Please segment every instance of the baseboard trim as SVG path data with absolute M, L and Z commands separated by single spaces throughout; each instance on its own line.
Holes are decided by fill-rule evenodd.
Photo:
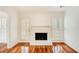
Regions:
M 63 43 L 73 51 L 76 53 L 79 53 L 77 51 L 66 43 Z
M 63 40 L 62 42 L 52 42 L 52 44 L 64 44 Z
M 64 42 L 52 42 L 53 45 L 58 44 L 64 44 L 65 45 L 70 49 L 76 53 L 79 53 L 77 51 L 66 43 Z

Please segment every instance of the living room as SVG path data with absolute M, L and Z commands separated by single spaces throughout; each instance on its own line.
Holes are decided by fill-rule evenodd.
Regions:
M 78 26 L 78 22 L 79 16 L 78 18 L 79 12 L 79 7 L 68 7 L 64 6 L 66 7 L 61 6 L 63 7 L 57 6 L 11 6 L 13 7 L 7 6 L 0 6 L 0 39 L 1 47 L 3 47 L 3 46 L 5 47 L 0 49 L 3 50 L 5 49 L 4 48 L 9 51 L 9 53 L 18 53 L 18 51 L 22 52 L 39 53 L 46 53 L 47 50 L 49 54 L 50 53 L 74 53 L 79 52 L 79 46 L 78 48 L 79 43 L 78 40 L 79 42 L 78 35 L 79 35 L 78 30 L 79 29 Z M 3 51 L 0 51 L 1 52 L 3 53 Z M 62 48 L 63 46 L 63 50 Z M 68 51 L 65 51 L 66 50 Z

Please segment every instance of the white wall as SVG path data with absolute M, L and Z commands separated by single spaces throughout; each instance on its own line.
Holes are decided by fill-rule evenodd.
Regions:
M 18 19 L 18 16 L 16 11 L 15 10 L 11 10 L 11 14 L 9 15 L 11 15 L 10 20 L 11 18 L 10 23 L 10 38 L 8 44 L 9 42 L 9 47 L 11 47 L 15 45 L 18 41 L 19 40 L 18 37 L 17 33 L 18 31 L 17 25 L 18 21 L 17 23 Z
M 79 52 L 79 7 L 67 7 L 66 9 L 64 21 L 64 38 L 66 43 L 77 51 Z
M 17 41 L 18 43 L 18 37 L 17 32 L 18 32 L 17 28 L 17 24 L 18 16 L 16 10 L 12 7 L 0 7 L 0 10 L 7 13 L 8 14 L 8 18 L 7 27 L 8 31 L 7 29 L 8 37 L 7 36 L 6 40 L 8 44 L 9 49 L 11 47 L 15 44 L 16 44 Z
M 24 22 L 20 24 L 22 24 L 21 27 L 21 41 L 26 41 L 31 43 L 29 44 L 36 45 L 47 45 L 51 42 L 52 38 L 50 38 L 51 36 L 51 19 L 49 18 L 51 18 L 49 14 L 46 12 L 47 13 L 39 12 L 33 12 L 29 13 L 24 13 L 20 14 L 21 18 L 20 17 L 21 21 L 21 22 Z M 48 40 L 46 41 L 35 41 L 35 32 L 47 32 L 48 34 Z
M 8 32 L 9 36 L 7 40 L 8 44 L 8 47 L 12 47 L 13 46 L 19 41 L 26 41 L 27 42 L 28 41 L 32 43 L 30 44 L 39 45 L 37 44 L 42 45 L 40 44 L 44 45 L 52 43 L 53 40 L 60 40 L 58 39 L 63 40 L 60 38 L 59 37 L 59 36 L 58 37 L 58 38 L 54 38 L 55 36 L 54 37 L 51 35 L 57 35 L 55 34 L 56 32 L 54 33 L 54 32 L 53 28 L 54 29 L 53 25 L 55 24 L 52 24 L 52 20 L 54 20 L 54 18 L 53 17 L 57 15 L 58 17 L 61 17 L 59 16 L 58 15 L 62 15 L 61 16 L 62 17 L 58 20 L 62 19 L 63 21 L 63 15 L 60 11 L 60 14 L 59 12 L 55 13 L 52 13 L 47 11 L 43 12 L 45 11 L 41 12 L 42 11 L 38 12 L 40 11 L 29 12 L 31 13 L 27 12 L 24 12 L 18 13 L 18 11 L 15 11 L 17 10 L 13 7 L 0 7 L 0 10 L 2 10 L 8 13 L 9 17 L 8 18 L 9 22 L 8 23 Z M 48 40 L 46 41 L 35 41 L 35 37 L 34 39 L 35 35 L 34 37 L 35 33 L 36 32 L 47 32 L 48 34 Z M 58 34 L 59 35 L 62 36 L 61 34 L 62 33 L 62 32 L 61 32 L 60 31 L 56 33 L 60 33 L 60 34 Z M 20 23 L 23 21 L 24 19 L 24 23 Z M 61 25 L 60 27 L 62 27 Z M 44 27 L 41 27 L 42 26 Z
M 28 13 L 23 13 L 19 14 L 20 16 L 20 21 L 24 23 L 21 23 L 21 40 L 19 41 L 28 41 L 31 43 L 29 44 L 36 45 L 46 45 L 50 44 L 54 41 L 63 41 L 63 19 L 64 13 L 62 12 L 50 12 L 52 13 L 48 12 L 26 12 Z M 48 34 L 48 40 L 46 41 L 35 41 L 35 32 L 47 32 Z M 53 25 L 57 24 L 56 25 L 58 24 L 56 23 L 57 21 L 54 23 L 54 21 L 56 17 L 57 17 L 60 24 L 59 25 L 60 28 L 59 29 Z

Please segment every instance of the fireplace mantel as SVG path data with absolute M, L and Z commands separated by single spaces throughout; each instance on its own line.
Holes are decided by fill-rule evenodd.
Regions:
M 42 27 L 45 28 L 51 28 L 53 26 L 30 26 L 33 28 L 39 28 L 37 27 L 42 28 Z
M 42 30 L 40 31 L 45 30 L 47 31 L 52 29 L 52 26 L 31 26 L 30 30 L 31 28 L 31 32 L 33 30 L 37 30 L 35 31 L 40 30 Z

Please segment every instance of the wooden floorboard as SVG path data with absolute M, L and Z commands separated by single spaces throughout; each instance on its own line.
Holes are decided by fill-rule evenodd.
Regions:
M 30 48 L 28 49 L 30 49 L 29 53 L 52 53 L 53 52 L 52 49 L 52 45 L 40 45 L 36 46 L 30 46 Z
M 77 53 L 77 51 L 73 49 L 65 43 L 63 42 L 53 42 L 53 48 L 54 46 L 53 50 L 54 48 L 56 52 L 56 49 L 60 51 L 57 52 L 62 53 Z
M 31 45 L 27 42 L 19 42 L 21 43 L 17 43 L 16 45 L 9 49 L 7 49 L 1 53 L 22 53 L 22 47 L 25 46 L 23 47 L 28 47 L 29 48 L 28 52 L 31 53 L 77 53 L 77 51 L 76 51 L 69 46 L 63 42 L 53 42 L 52 45 Z

